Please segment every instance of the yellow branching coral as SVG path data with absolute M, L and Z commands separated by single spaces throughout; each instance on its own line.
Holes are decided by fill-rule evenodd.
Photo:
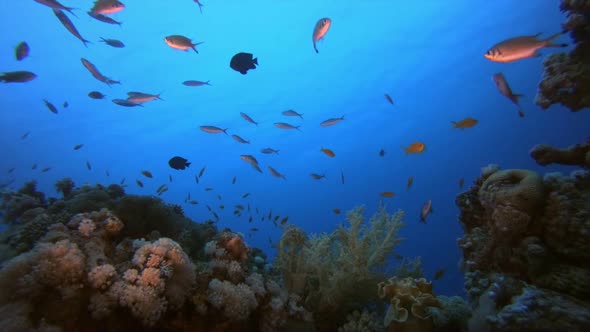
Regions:
M 403 225 L 402 219 L 405 214 L 401 210 L 392 215 L 388 214 L 382 205 L 366 226 L 363 216 L 364 208 L 359 206 L 347 213 L 348 228 L 342 226 L 330 234 L 313 235 L 308 238 L 303 231 L 293 227 L 287 228 L 280 241 L 276 265 L 282 270 L 288 290 L 303 297 L 308 308 L 318 312 L 337 312 L 345 307 L 347 301 L 358 296 L 367 296 L 367 288 L 374 287 L 377 277 L 376 268 L 383 266 L 394 253 L 394 247 L 402 241 L 397 232 Z

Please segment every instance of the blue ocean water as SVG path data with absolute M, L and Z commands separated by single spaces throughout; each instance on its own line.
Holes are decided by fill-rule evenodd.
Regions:
M 282 232 L 267 221 L 248 223 L 246 217 L 234 217 L 232 205 L 248 203 L 262 211 L 289 217 L 289 221 L 309 232 L 329 232 L 345 221 L 344 214 L 334 215 L 334 207 L 346 211 L 362 203 L 369 218 L 383 199 L 389 211 L 406 210 L 406 225 L 400 233 L 406 239 L 397 251 L 405 257 L 421 256 L 427 277 L 440 268 L 446 268 L 446 275 L 434 285 L 437 294 L 462 294 L 463 283 L 456 240 L 462 233 L 454 204 L 459 178 L 465 178 L 465 188 L 479 175 L 481 167 L 493 163 L 505 168 L 526 168 L 542 172 L 569 171 L 565 166 L 538 167 L 527 152 L 537 143 L 565 147 L 586 139 L 590 128 L 590 114 L 554 106 L 545 112 L 533 103 L 542 70 L 542 57 L 507 64 L 491 63 L 482 56 L 495 43 L 514 36 L 542 33 L 545 37 L 560 31 L 564 18 L 553 1 L 500 1 L 474 3 L 428 0 L 417 3 L 381 1 L 345 3 L 341 1 L 302 2 L 297 0 L 204 2 L 203 14 L 193 1 L 128 1 L 125 10 L 113 15 L 123 26 L 102 24 L 86 15 L 92 1 L 64 1 L 65 5 L 82 8 L 71 19 L 83 37 L 91 41 L 88 48 L 66 31 L 50 9 L 31 0 L 10 2 L 10 10 L 0 11 L 0 71 L 30 70 L 39 76 L 27 84 L 3 84 L 0 88 L 0 138 L 1 142 L 0 183 L 13 178 L 15 188 L 34 178 L 42 190 L 56 197 L 55 181 L 70 176 L 77 184 L 116 183 L 126 177 L 127 193 L 151 195 L 165 182 L 171 189 L 161 196 L 166 202 L 182 204 L 187 216 L 199 222 L 212 218 L 205 205 L 209 204 L 220 216 L 219 226 L 253 235 L 246 241 L 274 256 L 268 237 L 277 242 Z M 521 101 L 526 116 L 519 118 L 516 106 L 498 92 L 490 77 L 497 72 L 503 72 L 515 93 L 526 95 Z M 124 108 L 111 102 L 115 98 L 125 98 L 128 91 L 160 93 L 163 98 L 136 108 Z M 230 57 L 239 52 L 252 52 L 260 64 L 244 76 L 229 68 Z M 199 44 L 199 53 L 174 50 L 164 43 L 165 35 L 183 34 Z M 330 17 L 333 23 L 324 41 L 318 43 L 319 54 L 313 51 L 311 32 L 320 17 Z M 104 74 L 123 83 L 109 87 L 93 78 L 79 60 L 88 58 Z M 252 142 L 246 146 L 223 134 L 208 134 L 198 130 L 201 125 L 217 125 Z M 176 171 L 168 167 L 168 160 L 178 154 L 193 163 L 188 170 Z M 14 58 L 13 49 L 22 40 L 31 46 L 31 56 L 19 63 Z M 401 147 L 416 141 L 424 142 L 427 150 L 417 155 L 405 155 Z M 477 126 L 463 130 L 453 129 L 450 123 L 467 117 L 480 120 Z M 432 198 L 434 211 L 425 225 L 419 222 L 420 208 Z M 264 174 L 260 174 L 239 157 L 244 154 L 256 155 Z M 100 37 L 121 39 L 127 47 L 118 50 L 99 42 Z M 272 126 L 276 121 L 301 125 L 301 131 L 285 131 Z M 320 121 L 344 115 L 345 120 L 332 127 L 319 127 Z M 188 87 L 181 84 L 185 80 L 211 81 L 212 86 Z M 108 95 L 105 100 L 92 100 L 86 95 L 94 89 Z M 289 108 L 303 114 L 304 120 L 280 115 Z M 58 106 L 59 114 L 48 112 L 42 98 Z M 270 176 L 268 165 L 285 175 L 287 181 Z M 279 155 L 262 155 L 260 149 L 270 147 L 280 150 Z M 319 151 L 323 147 L 334 150 L 336 158 L 329 158 Z M 249 124 L 238 113 L 248 113 L 259 125 Z M 207 167 L 199 185 L 193 179 L 202 167 Z M 199 205 L 183 204 L 188 191 Z M 382 191 L 395 191 L 394 198 L 380 198 Z M 310 173 L 326 174 L 325 180 L 312 180 Z M 155 174 L 152 180 L 141 176 L 142 169 Z M 414 176 L 414 185 L 406 191 L 407 177 Z M 395 100 L 393 107 L 383 96 L 387 93 Z M 141 189 L 134 183 L 137 178 L 146 185 Z M 545 48 L 543 55 L 562 50 Z M 72 150 L 75 144 L 85 144 L 81 150 Z M 241 198 L 244 193 L 252 193 L 247 200 Z

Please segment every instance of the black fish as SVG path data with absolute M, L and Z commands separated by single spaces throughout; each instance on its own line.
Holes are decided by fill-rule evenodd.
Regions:
M 43 100 L 44 102 L 47 107 L 52 113 L 57 114 L 58 114 L 58 110 L 57 109 L 53 104 L 48 101 L 44 99 Z
M 70 105 L 69 104 L 66 100 L 63 104 L 63 107 L 66 108 Z
M 383 149 L 381 149 L 379 153 L 379 156 L 383 157 L 385 154 L 385 150 Z
M 25 41 L 23 41 L 19 43 L 15 49 L 15 54 L 16 60 L 20 61 L 27 57 L 29 53 L 30 49 L 28 45 Z
M 11 83 L 24 83 L 32 80 L 36 78 L 38 76 L 37 75 L 31 72 L 27 71 L 15 71 L 13 72 L 6 72 L 2 74 L 0 74 L 0 82 Z
M 258 65 L 258 61 L 257 58 L 253 58 L 253 54 L 241 52 L 233 56 L 230 62 L 230 67 L 236 71 L 240 72 L 241 74 L 245 75 L 249 69 L 256 69 L 256 65 Z
M 183 170 L 190 166 L 190 162 L 188 162 L 188 160 L 179 156 L 175 156 L 170 159 L 168 163 L 171 168 L 178 170 Z
M 206 166 L 204 166 L 200 171 L 198 175 L 200 179 L 202 177 L 206 168 Z
M 125 47 L 124 43 L 118 40 L 114 39 L 106 39 L 102 37 L 100 41 L 105 43 L 110 46 L 116 48 L 123 48 Z
M 97 91 L 92 91 L 88 93 L 88 96 L 93 99 L 102 99 L 106 96 L 105 95 Z

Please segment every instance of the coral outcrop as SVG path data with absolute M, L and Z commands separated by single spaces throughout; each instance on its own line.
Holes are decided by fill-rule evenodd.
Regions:
M 560 11 L 567 13 L 567 21 L 562 25 L 564 30 L 569 33 L 575 44 L 575 48 L 570 53 L 557 53 L 549 55 L 543 62 L 544 72 L 542 80 L 539 84 L 535 103 L 545 110 L 553 104 L 560 103 L 575 112 L 590 106 L 590 63 L 587 58 L 590 51 L 590 13 L 590 0 L 561 0 Z
M 590 172 L 577 170 L 566 176 L 556 173 L 547 174 L 543 177 L 533 172 L 522 170 L 499 170 L 495 168 L 486 168 L 482 175 L 469 190 L 459 195 L 456 201 L 461 210 L 460 220 L 466 234 L 457 242 L 463 253 L 463 268 L 465 272 L 465 287 L 471 302 L 476 309 L 470 324 L 472 330 L 515 331 L 551 331 L 555 330 L 584 331 L 589 329 L 590 305 L 590 264 Z M 562 159 L 551 157 L 552 162 Z
M 577 144 L 564 149 L 555 148 L 548 145 L 541 144 L 534 147 L 530 152 L 531 157 L 540 165 L 544 166 L 554 164 L 558 164 L 576 166 L 590 168 L 590 137 L 587 141 L 581 144 Z

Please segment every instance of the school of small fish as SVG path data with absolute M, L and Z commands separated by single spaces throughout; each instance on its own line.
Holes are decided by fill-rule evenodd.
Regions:
M 509 38 L 490 47 L 484 54 L 484 58 L 492 62 L 507 63 L 540 56 L 540 49 L 547 48 L 568 46 L 554 41 L 564 33 L 560 32 L 541 40 L 539 34 Z M 56 0 L 33 0 L 49 8 L 63 27 L 86 47 L 93 42 L 84 38 L 67 14 L 77 17 L 75 8 L 64 6 Z M 124 11 L 127 7 L 119 0 L 96 0 L 87 13 L 93 19 L 106 24 L 122 26 L 122 22 L 116 20 L 110 16 Z M 289 216 L 273 215 L 272 210 L 267 213 L 259 213 L 258 207 L 252 208 L 249 201 L 246 208 L 241 204 L 235 204 L 233 215 L 239 217 L 245 214 L 249 215 L 248 221 L 252 222 L 254 217 L 270 221 L 278 227 L 288 222 Z M 129 91 L 125 97 L 110 99 L 115 104 L 122 107 L 142 107 L 147 103 L 162 99 L 159 94 L 136 91 Z M 171 34 L 163 37 L 164 44 L 174 50 L 183 51 L 194 51 L 196 57 L 200 54 L 197 47 L 205 43 L 180 34 Z M 492 75 L 492 80 L 500 94 L 517 106 L 518 115 L 523 118 L 525 114 L 519 102 L 522 95 L 513 92 L 504 74 L 498 72 Z M 258 59 L 253 53 L 239 52 L 232 56 L 229 65 L 231 69 L 245 76 L 250 71 L 258 68 Z M 303 132 L 302 128 L 303 114 L 289 108 L 279 113 L 290 120 L 272 122 L 273 126 L 282 130 Z M 333 24 L 332 18 L 324 17 L 316 21 L 312 31 L 312 44 L 314 52 L 319 54 L 318 43 L 325 39 Z M 0 82 L 9 83 L 26 83 L 37 79 L 36 73 L 23 70 L 0 73 Z M 225 128 L 212 124 L 201 124 L 198 129 L 208 134 L 224 134 L 241 144 L 252 144 L 252 140 L 243 137 L 235 133 L 228 133 L 229 128 Z M 97 80 L 109 86 L 122 83 L 103 74 L 94 63 L 85 58 L 80 58 L 83 67 Z M 411 140 L 401 147 L 406 155 L 421 154 L 428 150 L 424 142 Z M 172 156 L 168 161 L 169 167 L 176 171 L 186 171 L 192 163 L 182 156 Z M 21 63 L 31 54 L 31 47 L 25 40 L 14 47 L 14 58 Z M 479 121 L 471 116 L 460 119 L 450 120 L 453 128 L 463 130 L 477 126 Z M 429 216 L 433 213 L 432 200 L 428 199 L 424 204 L 419 215 L 421 223 L 426 223 Z M 239 157 L 259 173 L 264 173 L 256 157 L 252 155 L 244 154 Z M 125 43 L 117 39 L 101 37 L 97 41 L 112 48 L 126 48 Z M 214 86 L 208 80 L 198 80 L 190 79 L 182 82 L 183 86 L 192 87 Z M 319 123 L 319 127 L 330 127 L 345 121 L 344 115 L 326 119 Z M 278 179 L 287 180 L 287 176 L 278 169 L 270 165 L 265 165 L 270 175 Z M 158 196 L 166 193 L 173 182 L 172 175 L 168 174 L 168 183 L 163 183 L 155 190 Z M 58 107 L 48 99 L 41 99 L 45 106 L 50 112 L 56 115 L 60 114 Z M 338 159 L 336 151 L 320 145 L 319 150 L 325 157 Z M 159 178 L 146 169 L 138 171 L 144 181 L 152 181 Z M 260 123 L 244 112 L 239 112 L 239 116 L 249 124 L 257 127 Z M 88 97 L 95 100 L 104 100 L 108 96 L 99 91 L 89 91 Z M 393 198 L 397 195 L 390 187 L 377 194 L 382 198 Z M 313 181 L 329 180 L 325 173 L 308 173 Z M 268 155 L 278 155 L 280 150 L 270 147 L 260 149 L 260 153 Z M 385 101 L 395 109 L 400 108 L 389 93 L 384 93 Z M 208 203 L 206 206 L 213 216 L 210 222 L 219 222 L 219 216 Z M 194 180 L 198 184 L 205 174 L 206 167 L 202 166 Z M 191 205 L 200 204 L 188 192 L 184 202 Z M 406 191 L 410 190 L 414 182 L 414 175 L 407 178 Z M 204 5 L 198 0 L 193 0 L 202 15 Z M 82 143 L 73 145 L 73 150 L 77 151 L 86 146 Z M 345 185 L 344 171 L 340 171 L 340 184 Z M 137 177 L 135 181 L 139 188 L 144 188 L 144 183 Z M 438 270 L 435 279 L 442 277 L 444 269 Z M 90 172 L 93 168 L 90 161 L 86 161 L 86 167 Z M 48 172 L 53 168 L 48 166 L 41 169 L 41 173 Z M 464 179 L 458 179 L 459 189 L 463 189 Z M 214 187 L 205 187 L 204 192 L 215 192 Z M 334 214 L 339 215 L 341 210 L 335 207 L 331 207 Z M 383 158 L 386 154 L 384 149 L 380 149 L 379 156 Z M 31 132 L 27 132 L 21 136 L 22 141 L 29 136 Z M 238 179 L 234 175 L 230 184 L 235 185 Z M 241 199 L 248 199 L 251 193 L 244 193 Z M 62 103 L 64 110 L 70 104 L 66 101 Z M 222 194 L 215 193 L 218 200 L 222 201 Z M 221 210 L 225 210 L 225 205 L 221 204 L 216 207 Z M 254 232 L 259 230 L 253 226 L 250 231 Z M 36 162 L 31 168 L 35 170 L 38 166 Z M 105 170 L 105 175 L 110 176 L 109 170 Z M 126 177 L 119 182 L 124 185 Z M 13 172 L 15 168 L 10 168 L 9 173 Z M 99 61 L 101 68 L 105 64 Z M 299 121 L 296 125 L 291 120 Z

